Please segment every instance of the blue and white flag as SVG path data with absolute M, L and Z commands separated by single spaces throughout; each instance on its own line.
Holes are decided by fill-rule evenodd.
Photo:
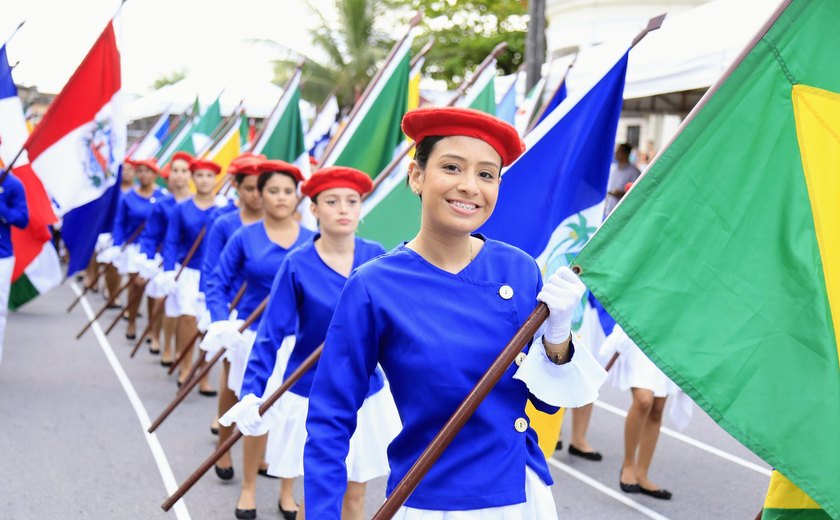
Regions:
M 599 226 L 603 217 L 609 173 L 621 108 L 627 63 L 628 45 L 620 45 L 598 53 L 604 67 L 598 75 L 591 75 L 562 102 L 525 138 L 526 151 L 504 174 L 496 207 L 492 216 L 480 230 L 490 238 L 497 239 L 519 247 L 535 258 L 545 274 L 554 273 L 560 266 L 568 265 Z M 573 325 L 580 325 L 584 308 L 582 304 Z
M 515 118 L 517 110 L 517 92 L 516 90 L 522 73 L 515 73 L 514 78 L 509 87 L 496 107 L 496 116 L 512 125 L 515 125 Z
M 305 136 L 305 145 L 308 151 L 309 155 L 320 161 L 325 150 L 337 126 L 337 118 L 339 114 L 339 106 L 336 98 L 333 94 L 327 101 L 316 117 Z
M 132 158 L 139 159 L 147 159 L 155 156 L 160 149 L 170 129 L 170 117 L 171 113 L 168 108 L 158 119 L 140 143 L 135 149 L 131 155 Z

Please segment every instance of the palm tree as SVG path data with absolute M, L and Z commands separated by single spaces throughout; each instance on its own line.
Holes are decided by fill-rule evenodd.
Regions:
M 385 33 L 374 28 L 376 19 L 373 0 L 336 0 L 338 23 L 330 23 L 320 11 L 309 3 L 310 8 L 320 18 L 320 24 L 312 33 L 313 43 L 325 53 L 326 59 L 320 62 L 307 57 L 303 69 L 301 90 L 303 98 L 317 105 L 322 104 L 332 93 L 336 94 L 340 107 L 351 107 L 375 73 L 378 64 L 384 59 L 394 41 Z M 274 82 L 282 86 L 293 73 L 298 60 L 289 58 L 275 61 L 274 66 L 275 75 Z

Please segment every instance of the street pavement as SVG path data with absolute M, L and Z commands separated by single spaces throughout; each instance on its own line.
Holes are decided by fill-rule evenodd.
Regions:
M 208 430 L 216 410 L 216 399 L 192 394 L 152 436 L 144 431 L 176 394 L 175 380 L 144 347 L 133 360 L 128 356 L 133 343 L 125 339 L 122 323 L 106 338 L 97 325 L 77 342 L 75 335 L 104 301 L 98 293 L 89 296 L 69 314 L 64 311 L 76 294 L 70 281 L 9 316 L 0 375 L 0 474 L 0 518 L 63 519 L 232 519 L 240 483 L 241 447 L 233 447 L 236 478 L 227 482 L 220 481 L 211 469 L 173 510 L 165 514 L 159 505 L 214 450 L 216 439 Z M 618 490 L 618 476 L 622 458 L 624 413 L 630 402 L 629 394 L 605 385 L 595 409 L 587 438 L 605 457 L 600 463 L 569 456 L 568 451 L 556 452 L 549 463 L 556 484 L 552 487 L 560 519 L 752 519 L 760 509 L 769 478 L 769 468 L 697 408 L 691 423 L 683 432 L 674 432 L 666 419 L 651 469 L 651 479 L 675 494 L 670 502 L 636 494 L 628 495 Z M 282 518 L 276 506 L 280 481 L 261 477 L 258 481 L 258 518 Z M 385 479 L 369 483 L 366 507 L 369 519 L 384 498 Z M 570 414 L 564 429 L 564 446 L 568 446 Z M 108 325 L 115 311 L 108 311 L 99 322 Z M 301 498 L 300 481 L 296 493 Z

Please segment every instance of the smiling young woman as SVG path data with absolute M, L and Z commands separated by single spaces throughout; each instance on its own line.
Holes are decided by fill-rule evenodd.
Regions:
M 403 120 L 403 131 L 419 144 L 408 174 L 409 185 L 421 199 L 421 229 L 412 240 L 354 270 L 344 288 L 327 333 L 323 355 L 312 385 L 306 426 L 308 434 L 304 456 L 305 500 L 310 518 L 339 520 L 346 480 L 344 462 L 356 426 L 355 414 L 365 400 L 370 378 L 381 363 L 390 385 L 404 428 L 387 449 L 391 471 L 387 488 L 390 493 L 540 300 L 546 303 L 551 312 L 542 333 L 507 372 L 425 477 L 395 518 L 432 520 L 513 518 L 549 520 L 557 516 L 550 489 L 551 477 L 524 410 L 529 399 L 542 411 L 555 412 L 559 406 L 579 406 L 594 400 L 606 374 L 585 349 L 574 350 L 570 335 L 572 310 L 586 288 L 568 268 L 562 268 L 544 283 L 536 262 L 523 251 L 474 233 L 491 215 L 498 199 L 502 168 L 521 155 L 524 145 L 513 127 L 494 117 L 464 108 L 424 108 L 409 112 Z

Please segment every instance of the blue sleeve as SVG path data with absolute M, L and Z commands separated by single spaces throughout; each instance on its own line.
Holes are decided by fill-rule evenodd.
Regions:
M 113 245 L 116 246 L 121 246 L 125 240 L 126 236 L 124 227 L 125 225 L 127 207 L 126 196 L 125 194 L 120 197 L 114 222 L 112 233 Z
M 330 520 L 340 520 L 343 496 L 347 485 L 346 459 L 349 449 L 349 441 L 356 428 L 357 414 L 365 399 L 379 356 L 379 334 L 375 322 L 375 311 L 366 288 L 358 272 L 351 275 L 341 295 L 327 333 L 324 349 L 311 390 L 306 425 L 308 435 L 304 453 L 304 488 L 307 517 Z
M 260 321 L 255 342 L 252 348 L 243 379 L 243 384 L 239 395 L 243 396 L 252 393 L 258 396 L 262 396 L 265 390 L 266 384 L 274 369 L 278 350 L 284 338 L 295 333 L 297 322 L 297 293 L 299 289 L 298 285 L 295 281 L 294 271 L 287 257 L 281 265 L 275 277 L 270 293 L 267 307 Z
M 212 321 L 226 320 L 229 316 L 228 307 L 230 300 L 229 295 L 233 289 L 233 282 L 240 279 L 245 260 L 244 243 L 243 234 L 235 233 L 224 248 L 217 260 L 215 268 L 208 265 L 208 254 L 210 250 L 206 251 L 204 261 L 202 278 L 206 278 L 206 302 Z M 210 235 L 211 240 L 218 226 L 214 225 Z
M 5 206 L 2 211 L 2 218 L 9 224 L 22 229 L 28 225 L 29 219 L 29 215 L 24 188 L 22 183 L 10 173 L 7 178 L 8 182 L 4 183 L 7 191 L 4 198 Z
M 163 271 L 173 271 L 178 258 L 177 257 L 180 239 L 181 223 L 180 209 L 177 205 L 172 212 L 170 221 L 167 227 L 167 231 L 165 236 L 162 255 L 163 257 Z
M 163 203 L 160 202 L 153 205 L 152 209 L 148 218 L 146 226 L 142 232 L 139 240 L 140 252 L 150 259 L 154 259 L 159 239 L 163 232 L 162 226 L 165 224 L 163 217 L 165 214 L 163 210 Z
M 211 275 L 215 269 L 217 265 L 223 250 L 226 245 L 226 241 L 222 224 L 218 219 L 208 224 L 208 231 L 204 240 L 204 251 L 201 268 L 202 280 Z M 203 292 L 207 293 L 208 288 L 206 284 L 210 281 L 203 283 L 204 287 L 202 287 Z M 237 278 L 241 277 L 237 274 Z

